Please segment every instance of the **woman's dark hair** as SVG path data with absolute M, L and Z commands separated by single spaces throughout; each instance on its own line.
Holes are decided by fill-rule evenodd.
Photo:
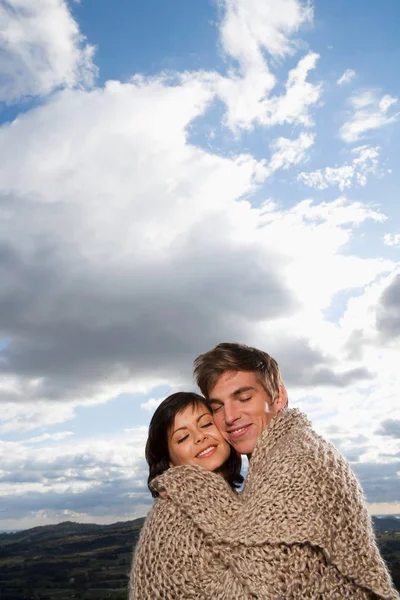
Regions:
M 153 415 L 150 423 L 148 437 L 145 450 L 145 455 L 149 468 L 148 487 L 153 497 L 159 496 L 158 492 L 151 487 L 151 481 L 164 472 L 170 467 L 170 461 L 168 445 L 168 436 L 170 429 L 174 422 L 175 416 L 189 406 L 196 407 L 200 405 L 204 406 L 211 412 L 211 410 L 205 398 L 195 393 L 189 392 L 178 392 L 167 397 L 158 407 Z M 240 473 L 241 467 L 241 456 L 231 447 L 230 456 L 218 471 L 233 489 L 241 486 L 243 479 Z

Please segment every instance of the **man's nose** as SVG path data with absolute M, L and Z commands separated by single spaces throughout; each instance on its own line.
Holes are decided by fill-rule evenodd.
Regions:
M 239 417 L 240 419 L 240 415 L 237 409 L 234 405 L 233 403 L 226 403 L 224 409 L 224 416 L 225 424 L 228 426 L 232 425 Z

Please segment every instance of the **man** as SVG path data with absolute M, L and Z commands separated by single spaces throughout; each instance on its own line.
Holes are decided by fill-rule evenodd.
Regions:
M 216 425 L 234 448 L 250 458 L 249 470 L 240 508 L 231 512 L 224 525 L 209 526 L 208 534 L 216 554 L 239 578 L 246 579 L 245 568 L 252 569 L 248 575 L 255 597 L 287 600 L 297 598 L 330 599 L 351 598 L 359 600 L 400 598 L 392 584 L 389 574 L 376 546 L 370 518 L 367 512 L 360 487 L 348 464 L 335 448 L 315 433 L 306 417 L 297 410 L 287 408 L 287 395 L 277 362 L 265 352 L 239 344 L 224 343 L 197 358 L 194 363 L 194 372 L 198 385 L 212 408 Z M 201 527 L 207 528 L 208 511 L 199 523 Z

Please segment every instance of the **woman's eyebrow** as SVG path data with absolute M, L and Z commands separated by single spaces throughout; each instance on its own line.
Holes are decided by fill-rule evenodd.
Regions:
M 179 428 L 178 428 L 172 432 L 172 436 L 173 435 L 177 432 L 181 430 L 187 429 L 187 426 L 183 426 Z
M 204 413 L 198 417 L 197 417 L 196 421 L 197 423 L 205 416 L 209 415 L 211 416 L 209 412 L 206 412 Z M 173 431 L 172 435 L 173 435 L 177 432 L 181 430 L 188 429 L 188 426 L 185 425 L 185 426 L 180 427 Z

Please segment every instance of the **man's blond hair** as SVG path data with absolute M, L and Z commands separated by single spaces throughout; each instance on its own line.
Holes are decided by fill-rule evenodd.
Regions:
M 208 398 L 210 390 L 214 387 L 220 376 L 226 372 L 233 371 L 241 371 L 254 372 L 258 380 L 264 388 L 273 403 L 280 393 L 280 389 L 283 383 L 278 363 L 267 353 L 252 347 L 243 344 L 233 343 L 221 343 L 211 350 L 198 356 L 194 362 L 194 375 L 198 386 L 205 397 Z

